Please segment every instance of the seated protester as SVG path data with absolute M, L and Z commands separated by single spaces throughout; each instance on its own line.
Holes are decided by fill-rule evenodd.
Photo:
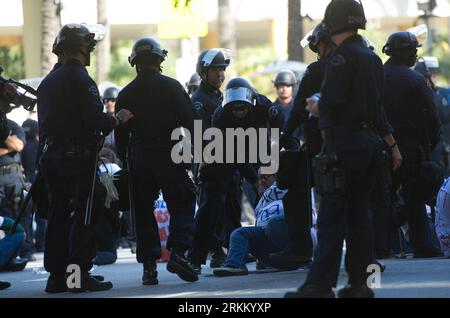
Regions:
M 20 250 L 23 245 L 25 238 L 25 232 L 23 227 L 19 224 L 16 229 L 14 233 L 11 234 L 9 233 L 14 224 L 14 220 L 10 218 L 0 216 L 0 230 L 4 232 L 7 235 L 2 239 L 0 241 L 0 271 L 22 271 L 26 266 L 27 260 L 20 259 L 16 259 Z
M 269 254 L 283 250 L 288 242 L 288 231 L 284 216 L 283 198 L 289 191 L 279 189 L 276 184 L 274 175 L 261 175 L 261 183 L 264 193 L 255 210 L 256 224 L 254 227 L 243 227 L 234 231 L 231 236 L 227 259 L 223 266 L 213 271 L 214 275 L 221 277 L 239 275 L 247 275 L 248 271 L 246 265 L 246 256 L 250 253 L 263 263 L 268 263 Z
M 450 195 L 450 179 L 447 179 L 444 183 L 438 195 L 436 206 L 436 216 L 435 221 L 436 231 L 441 247 L 444 256 L 450 258 Z
M 99 168 L 101 175 L 100 179 L 103 185 L 106 189 L 105 204 L 100 207 L 101 211 L 98 217 L 99 219 L 96 225 L 96 232 L 95 236 L 97 245 L 97 252 L 93 263 L 97 265 L 106 265 L 115 263 L 117 259 L 117 250 L 120 234 L 120 226 L 121 222 L 120 217 L 118 197 L 117 189 L 113 188 L 111 184 L 112 179 L 110 179 L 115 173 L 121 170 L 119 166 L 115 163 L 117 160 L 114 152 L 110 149 L 106 147 L 101 150 L 99 157 L 102 162 Z

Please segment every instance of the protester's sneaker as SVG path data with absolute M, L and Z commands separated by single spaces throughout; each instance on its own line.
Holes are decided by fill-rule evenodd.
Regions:
M 36 262 L 37 259 L 36 258 L 33 253 L 27 253 L 19 257 L 23 260 L 25 260 L 29 262 Z
M 8 282 L 0 281 L 0 290 L 3 290 L 8 288 L 12 285 Z
M 67 287 L 66 276 L 63 274 L 60 275 L 51 273 L 47 281 L 45 292 L 52 294 L 67 292 Z
M 248 270 L 246 269 L 230 267 L 228 267 L 224 266 L 226 267 L 217 268 L 213 270 L 214 277 L 215 276 L 220 277 L 239 276 L 248 275 Z
M 1 269 L 4 271 L 9 271 L 14 272 L 23 271 L 25 268 L 28 262 L 28 260 L 24 259 L 19 259 L 15 258 L 17 259 L 13 259 Z
M 263 270 L 272 269 L 274 268 L 270 266 L 264 262 L 260 260 L 256 260 L 256 270 Z
M 281 252 L 270 254 L 268 262 L 269 265 L 275 268 L 285 270 L 296 270 L 305 265 L 311 262 L 311 258 L 306 256 L 301 256 L 291 253 L 285 251 L 281 251 Z
M 342 289 L 338 291 L 338 297 L 341 298 L 374 298 L 375 294 L 374 293 L 371 289 L 364 285 L 356 287 L 350 286 L 352 285 L 347 285 Z
M 104 282 L 99 281 L 93 277 L 88 273 L 83 273 L 82 272 L 81 277 L 80 287 L 78 287 L 68 288 L 68 291 L 74 293 L 80 293 L 88 291 L 95 292 L 101 291 L 105 291 L 110 289 L 113 288 L 113 284 L 111 282 L 107 281 L 102 281 Z
M 172 251 L 170 255 L 169 261 L 167 265 L 167 269 L 169 272 L 177 274 L 181 279 L 189 282 L 193 282 L 198 281 L 198 275 L 184 257 L 173 251 Z
M 331 288 L 327 289 L 322 288 L 318 286 L 307 284 L 302 285 L 297 291 L 293 292 L 289 292 L 284 295 L 284 298 L 335 298 L 335 295 Z
M 148 262 L 143 265 L 144 269 L 143 270 L 143 274 L 142 281 L 143 285 L 157 285 L 158 283 L 158 277 L 157 266 L 155 262 L 151 261 L 152 262 Z

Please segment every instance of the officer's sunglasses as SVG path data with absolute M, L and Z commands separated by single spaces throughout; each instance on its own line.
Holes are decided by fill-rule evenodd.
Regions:
M 104 104 L 108 104 L 106 103 L 111 102 L 115 103 L 116 101 L 116 99 L 112 98 L 110 99 L 105 99 L 103 100 Z

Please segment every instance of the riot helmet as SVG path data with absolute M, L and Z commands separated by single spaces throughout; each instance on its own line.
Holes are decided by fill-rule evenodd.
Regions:
M 140 38 L 133 46 L 132 51 L 128 59 L 129 63 L 133 67 L 137 64 L 136 62 L 137 58 L 142 57 L 149 57 L 153 55 L 159 56 L 163 61 L 167 58 L 168 51 L 162 48 L 160 44 L 155 40 L 151 38 Z
M 227 57 L 223 49 L 213 49 L 207 50 L 202 52 L 199 56 L 196 68 L 197 73 L 201 76 L 205 73 L 207 69 L 212 68 L 227 68 L 230 64 L 230 58 Z
M 401 32 L 396 32 L 389 36 L 387 42 L 383 48 L 383 53 L 399 61 L 404 63 L 410 67 L 414 66 L 417 60 L 417 49 L 421 46 L 418 41 L 415 35 L 406 31 Z
M 108 100 L 116 100 L 120 91 L 118 91 L 120 90 L 116 87 L 113 86 L 106 89 L 103 94 L 103 100 L 105 104 Z
M 297 79 L 294 73 L 290 70 L 281 70 L 277 75 L 274 81 L 273 82 L 276 88 L 277 87 L 281 85 L 290 86 L 295 86 L 297 83 Z
M 332 0 L 330 4 L 327 6 L 323 22 L 324 29 L 328 32 L 330 36 L 346 31 L 353 29 L 366 29 L 366 19 L 363 6 L 360 0 L 359 1 L 353 0 Z
M 235 78 L 228 83 L 224 94 L 223 107 L 227 109 L 231 109 L 233 111 L 247 110 L 256 105 L 256 94 L 250 82 L 243 78 Z
M 54 54 L 59 55 L 70 50 L 80 50 L 87 60 L 86 65 L 89 66 L 90 64 L 90 55 L 94 50 L 97 42 L 95 39 L 95 34 L 90 31 L 87 25 L 83 24 L 77 24 L 68 24 L 63 26 L 59 32 L 54 42 L 52 50 Z M 86 49 L 86 52 L 82 50 L 82 48 Z
M 191 77 L 189 81 L 189 82 L 186 83 L 187 91 L 188 89 L 188 94 L 191 95 L 199 88 L 201 83 L 201 79 L 199 75 L 196 73 L 194 73 Z
M 325 30 L 323 22 L 321 22 L 310 31 L 301 42 L 302 47 L 304 48 L 307 46 L 315 53 L 320 54 L 319 50 L 320 48 L 320 43 L 324 41 L 329 41 L 329 35 L 327 31 Z
M 426 64 L 425 61 L 421 60 L 419 60 L 413 69 L 417 72 L 421 74 L 426 78 L 431 78 L 431 74 L 432 75 L 430 70 Z

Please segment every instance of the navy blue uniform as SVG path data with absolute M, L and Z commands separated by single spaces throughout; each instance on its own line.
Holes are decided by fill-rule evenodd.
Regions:
M 107 136 L 116 125 L 116 119 L 103 113 L 103 107 L 96 84 L 89 76 L 85 68 L 77 60 L 69 59 L 65 64 L 48 75 L 42 82 L 38 90 L 38 109 L 40 138 L 47 146 L 40 162 L 40 168 L 49 192 L 49 200 L 48 223 L 44 261 L 45 270 L 58 276 L 65 275 L 68 264 L 78 264 L 82 271 L 88 271 L 92 266 L 92 261 L 96 252 L 94 236 L 95 213 L 90 226 L 84 225 L 86 204 L 92 182 L 94 163 L 98 149 L 98 131 Z
M 410 239 L 414 249 L 419 250 L 430 246 L 429 231 L 427 226 L 425 205 L 420 185 L 417 180 L 420 163 L 426 159 L 426 148 L 431 147 L 428 151 L 432 151 L 438 143 L 439 138 L 440 124 L 438 116 L 438 111 L 434 102 L 432 90 L 428 86 L 423 76 L 411 70 L 405 65 L 397 64 L 390 60 L 385 64 L 385 107 L 388 118 L 395 130 L 394 134 L 403 157 L 403 163 L 400 169 L 393 175 L 393 193 L 402 186 L 402 194 L 406 205 L 405 209 L 408 213 L 408 218 L 410 229 Z M 426 133 L 425 127 L 427 127 L 428 133 Z
M 119 93 L 115 110 L 118 112 L 123 108 L 130 110 L 134 115 L 133 119 L 125 125 L 116 129 L 116 145 L 120 159 L 125 162 L 127 149 L 130 145 L 130 173 L 134 191 L 137 243 L 137 261 L 143 264 L 161 258 L 161 246 L 158 226 L 153 213 L 153 207 L 161 189 L 171 214 L 170 233 L 167 247 L 181 254 L 190 248 L 193 234 L 195 203 L 195 193 L 194 186 L 183 165 L 177 165 L 172 161 L 171 152 L 175 142 L 171 140 L 172 131 L 180 127 L 187 128 L 192 134 L 193 130 L 194 109 L 188 95 L 177 81 L 152 70 L 140 70 L 136 78 Z
M 318 127 L 318 119 L 312 117 L 306 109 L 306 99 L 319 92 L 320 92 L 328 60 L 325 57 L 308 66 L 305 74 L 300 84 L 299 91 L 295 99 L 293 108 L 289 116 L 284 129 L 284 140 L 289 140 L 289 144 L 283 146 L 290 150 L 295 150 L 296 148 L 291 146 L 291 137 L 299 126 L 303 125 L 305 134 L 306 148 L 307 154 L 312 158 L 319 153 L 322 147 L 322 138 L 321 133 Z M 310 189 L 307 189 L 307 172 L 306 161 L 300 161 L 304 164 L 300 169 L 295 181 L 291 186 L 283 201 L 285 209 L 285 215 L 288 226 L 289 236 L 289 240 L 287 251 L 296 255 L 308 258 L 312 257 L 312 241 L 310 233 L 310 227 L 308 205 L 308 196 Z
M 212 117 L 217 108 L 221 107 L 223 99 L 223 94 L 218 90 L 211 88 L 209 85 L 202 81 L 200 86 L 198 90 L 194 94 L 191 99 L 196 111 L 198 115 L 202 121 L 204 131 L 212 126 Z
M 238 172 L 236 173 L 233 179 L 234 180 L 225 191 L 229 193 L 225 202 L 228 213 L 226 219 L 216 225 L 215 233 L 209 240 L 214 240 L 212 252 L 218 252 L 223 244 L 227 245 L 230 232 L 236 225 L 236 220 L 240 221 L 241 183 L 241 178 Z M 212 117 L 216 110 L 222 106 L 223 99 L 223 95 L 221 91 L 213 88 L 202 80 L 200 87 L 191 98 L 195 109 L 199 117 L 202 121 L 204 131 L 212 126 Z M 209 198 L 205 184 L 199 184 L 199 199 L 198 206 L 206 205 L 205 201 Z M 198 174 L 198 165 L 194 165 L 194 174 Z M 204 231 L 203 227 L 196 227 L 196 231 Z M 196 225 L 198 222 L 198 214 L 196 214 Z
M 345 238 L 347 244 L 346 265 L 349 276 L 349 283 L 353 286 L 363 286 L 366 282 L 366 270 L 372 256 L 372 226 L 369 215 L 369 198 L 375 171 L 379 168 L 381 151 L 379 141 L 376 136 L 364 123 L 375 123 L 382 112 L 383 84 L 383 67 L 380 58 L 368 48 L 361 36 L 355 35 L 346 39 L 331 55 L 327 67 L 321 92 L 319 128 L 325 132 L 324 153 L 335 153 L 338 158 L 338 164 L 346 175 L 346 195 L 323 195 L 321 202 L 321 209 L 318 219 L 318 247 L 306 284 L 317 286 L 325 291 L 336 285 L 340 267 L 343 242 Z
M 233 218 L 230 214 L 227 208 L 226 202 L 229 196 L 237 195 L 233 188 L 233 184 L 235 181 L 236 172 L 253 184 L 257 181 L 258 177 L 257 171 L 255 166 L 247 163 L 241 164 L 226 164 L 213 163 L 204 167 L 201 173 L 205 176 L 202 180 L 206 189 L 207 197 L 199 208 L 197 214 L 197 228 L 204 229 L 201 231 L 196 231 L 194 237 L 193 248 L 190 255 L 191 262 L 195 264 L 205 264 L 209 250 L 217 249 L 216 242 L 208 239 L 213 235 L 218 224 L 223 224 L 228 217 L 228 233 L 240 226 L 240 214 Z M 249 128 L 266 128 L 268 124 L 272 127 L 282 129 L 284 121 L 282 113 L 275 109 L 272 104 L 266 97 L 259 95 L 257 105 L 250 110 L 245 119 L 239 119 L 234 116 L 230 110 L 226 110 L 221 107 L 216 110 L 212 119 L 212 126 L 220 129 L 224 132 L 226 128 L 242 128 L 245 130 Z M 248 147 L 246 150 L 246 158 L 248 158 Z M 240 206 L 234 208 L 240 212 Z

